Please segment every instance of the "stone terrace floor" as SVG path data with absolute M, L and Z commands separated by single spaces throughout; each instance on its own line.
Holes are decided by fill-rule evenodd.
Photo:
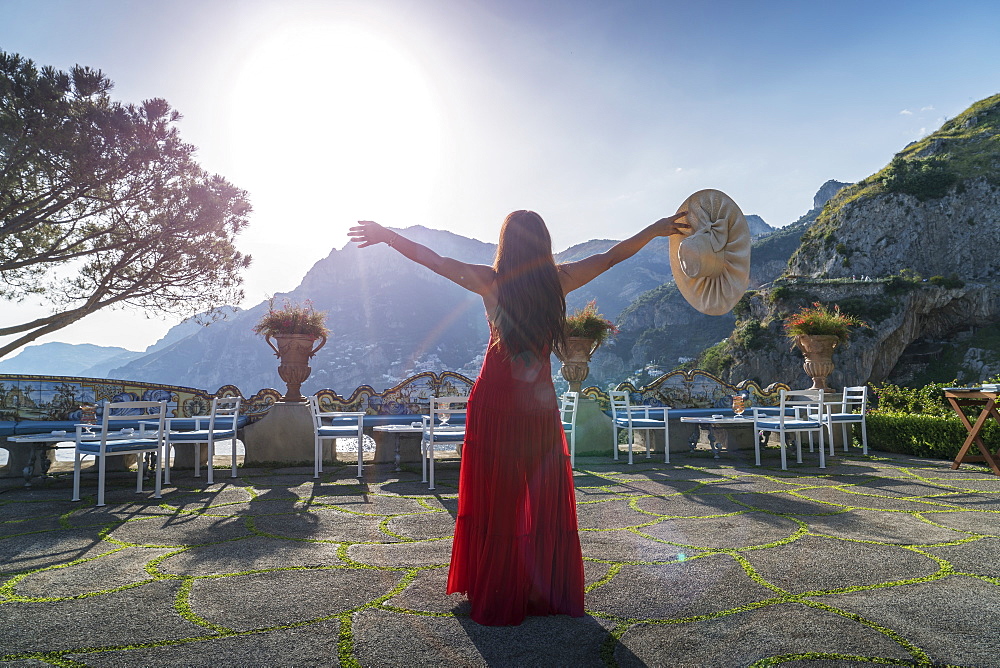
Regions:
M 95 477 L 84 479 L 85 501 L 70 503 L 72 476 L 64 473 L 25 489 L 18 479 L 0 481 L 0 662 L 7 666 L 477 666 L 639 666 L 858 665 L 862 664 L 1000 666 L 1000 478 L 968 464 L 953 472 L 947 462 L 878 454 L 837 456 L 823 472 L 810 463 L 778 470 L 776 450 L 768 450 L 762 469 L 747 455 L 673 454 L 671 464 L 639 458 L 634 466 L 599 458 L 580 458 L 576 475 L 579 523 L 587 577 L 586 616 L 530 618 L 518 627 L 484 628 L 470 621 L 464 596 L 444 594 L 456 503 L 457 462 L 440 461 L 437 491 L 428 491 L 415 467 L 397 474 L 390 466 L 369 466 L 359 483 L 349 462 L 332 467 L 316 482 L 309 468 L 243 469 L 235 480 L 221 469 L 212 487 L 180 470 L 159 501 L 134 492 L 134 474 L 114 477 L 106 508 L 94 508 Z

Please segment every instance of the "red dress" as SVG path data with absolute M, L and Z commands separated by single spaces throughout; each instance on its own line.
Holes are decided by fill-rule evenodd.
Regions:
M 528 615 L 583 615 L 584 573 L 577 524 L 573 476 L 552 379 L 548 353 L 542 360 L 528 353 L 511 359 L 494 335 L 468 403 L 466 437 L 462 452 L 457 516 L 447 593 L 467 593 L 472 607 L 471 619 L 483 625 L 517 625 Z

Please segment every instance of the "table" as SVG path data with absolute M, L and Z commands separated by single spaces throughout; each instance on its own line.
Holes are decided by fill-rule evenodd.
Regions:
M 709 443 L 715 459 L 718 459 L 723 447 L 727 447 L 729 443 L 729 430 L 734 428 L 753 427 L 754 421 L 752 417 L 726 416 L 699 416 L 695 417 L 680 417 L 680 422 L 698 425 L 707 428 L 709 432 Z M 692 438 L 689 449 L 693 452 L 696 446 L 697 438 Z
M 985 462 L 996 475 L 1000 475 L 1000 444 L 997 444 L 996 450 L 991 452 L 982 439 L 981 433 L 990 416 L 1000 425 L 1000 414 L 997 409 L 998 390 L 993 389 L 974 388 L 945 388 L 944 393 L 945 397 L 968 431 L 968 435 L 951 466 L 952 469 L 958 469 L 962 462 Z M 965 408 L 981 408 L 975 423 L 970 422 L 964 411 Z M 981 455 L 968 455 L 974 442 Z
M 373 432 L 385 434 L 391 434 L 395 437 L 393 449 L 394 453 L 395 471 L 400 471 L 400 461 L 411 462 L 421 462 L 421 445 L 423 431 L 423 426 L 421 422 L 414 422 L 410 424 L 381 425 L 373 427 Z M 376 438 L 376 451 L 374 461 L 379 464 L 388 460 L 380 439 Z M 407 439 L 406 443 L 401 443 L 401 438 L 406 435 L 419 435 L 421 438 Z M 448 428 L 438 424 L 435 428 L 435 433 L 446 432 Z M 451 428 L 455 430 L 464 430 L 464 425 Z
M 31 487 L 31 478 L 36 477 L 35 469 L 36 459 L 40 460 L 42 471 L 40 477 L 47 477 L 47 473 L 52 463 L 48 455 L 50 450 L 60 449 L 61 443 L 70 443 L 61 449 L 75 448 L 76 444 L 76 432 L 62 431 L 56 431 L 48 433 L 23 435 L 6 437 L 8 442 L 30 444 L 32 445 L 29 463 L 22 470 L 26 487 Z M 134 437 L 134 433 L 123 432 L 113 432 L 108 435 L 108 439 L 118 439 Z M 85 433 L 81 435 L 81 440 L 100 440 L 99 429 L 89 435 Z

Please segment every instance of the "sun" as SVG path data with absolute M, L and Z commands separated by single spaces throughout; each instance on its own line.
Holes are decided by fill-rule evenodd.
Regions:
M 286 221 L 333 220 L 347 224 L 362 218 L 381 220 L 389 224 L 420 222 L 425 217 L 442 163 L 443 119 L 428 78 L 414 57 L 388 39 L 357 25 L 296 23 L 276 27 L 247 54 L 230 86 L 228 128 L 233 164 L 244 180 L 261 219 L 281 213 Z

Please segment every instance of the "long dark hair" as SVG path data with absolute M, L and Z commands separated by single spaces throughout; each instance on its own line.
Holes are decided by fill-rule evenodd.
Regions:
M 511 355 L 516 355 L 528 351 L 538 354 L 561 348 L 565 339 L 565 300 L 552 253 L 551 238 L 542 218 L 536 212 L 521 210 L 509 214 L 502 225 L 494 265 L 497 276 L 498 309 L 495 319 L 500 341 Z

